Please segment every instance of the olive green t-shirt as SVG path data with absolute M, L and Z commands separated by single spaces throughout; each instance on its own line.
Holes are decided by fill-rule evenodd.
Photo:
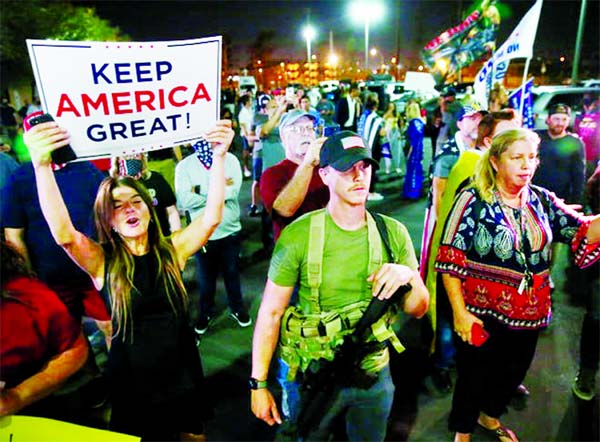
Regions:
M 325 235 L 322 268 L 322 279 L 320 287 L 320 300 L 321 310 L 327 311 L 342 307 L 369 298 L 371 290 L 371 284 L 367 282 L 369 258 L 368 229 L 366 225 L 355 231 L 344 230 L 335 224 L 330 215 L 326 212 L 325 221 Z M 268 274 L 269 279 L 279 286 L 294 287 L 299 280 L 299 306 L 305 314 L 311 313 L 308 301 L 310 290 L 308 283 L 307 264 L 310 218 L 320 211 L 315 211 L 302 216 L 286 227 L 278 240 L 272 257 Z M 390 245 L 395 254 L 397 262 L 416 270 L 418 265 L 412 242 L 405 226 L 392 218 L 383 216 L 387 228 Z M 384 262 L 389 262 L 382 242 Z

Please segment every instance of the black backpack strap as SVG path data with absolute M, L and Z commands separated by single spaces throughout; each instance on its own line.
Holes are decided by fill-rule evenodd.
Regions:
M 392 250 L 390 246 L 388 233 L 386 224 L 381 214 L 374 212 L 368 211 L 373 216 L 379 233 L 389 258 L 390 258 L 390 262 L 394 263 L 396 262 L 395 255 Z

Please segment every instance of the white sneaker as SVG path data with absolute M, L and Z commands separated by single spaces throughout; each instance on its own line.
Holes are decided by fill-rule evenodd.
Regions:
M 253 174 L 247 169 L 245 169 L 244 172 L 244 177 L 248 178 L 249 177 Z
M 371 193 L 370 192 L 367 199 L 370 201 L 380 201 L 384 199 L 384 197 L 382 194 L 375 192 Z

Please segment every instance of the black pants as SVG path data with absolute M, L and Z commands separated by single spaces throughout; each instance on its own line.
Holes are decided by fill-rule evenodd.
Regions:
M 522 382 L 533 359 L 540 330 L 513 330 L 491 318 L 484 318 L 484 328 L 489 332 L 490 336 L 486 343 L 479 348 L 464 342 L 454 333 L 454 343 L 456 348 L 457 378 L 448 425 L 451 432 L 472 433 L 476 427 L 480 411 L 491 417 L 498 418 L 506 411 L 506 407 L 518 385 Z
M 214 314 L 214 301 L 216 290 L 216 283 L 219 273 L 222 273 L 227 294 L 229 307 L 232 312 L 239 312 L 244 309 L 241 288 L 239 265 L 239 258 L 241 245 L 241 241 L 239 233 L 235 233 L 220 239 L 208 241 L 203 250 L 196 253 L 196 257 L 198 265 L 198 274 L 200 294 L 200 314 L 210 316 Z
M 581 276 L 579 285 L 584 287 L 585 291 L 582 295 L 586 311 L 582 325 L 580 345 L 580 368 L 584 368 L 596 371 L 598 370 L 600 361 L 600 345 L 599 340 L 600 318 L 600 262 L 596 262 L 592 266 L 580 271 Z
M 374 144 L 372 151 L 372 158 L 379 163 L 381 161 L 382 155 L 381 142 L 378 136 Z M 373 169 L 369 191 L 370 193 L 374 193 L 376 190 L 376 186 L 379 180 L 378 176 L 375 169 Z

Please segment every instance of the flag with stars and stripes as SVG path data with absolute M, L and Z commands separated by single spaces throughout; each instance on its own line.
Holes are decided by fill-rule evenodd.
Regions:
M 213 153 L 211 145 L 209 142 L 202 138 L 196 142 L 193 146 L 193 148 L 196 153 L 198 158 L 202 164 L 206 169 L 210 169 L 212 165 L 213 159 Z

